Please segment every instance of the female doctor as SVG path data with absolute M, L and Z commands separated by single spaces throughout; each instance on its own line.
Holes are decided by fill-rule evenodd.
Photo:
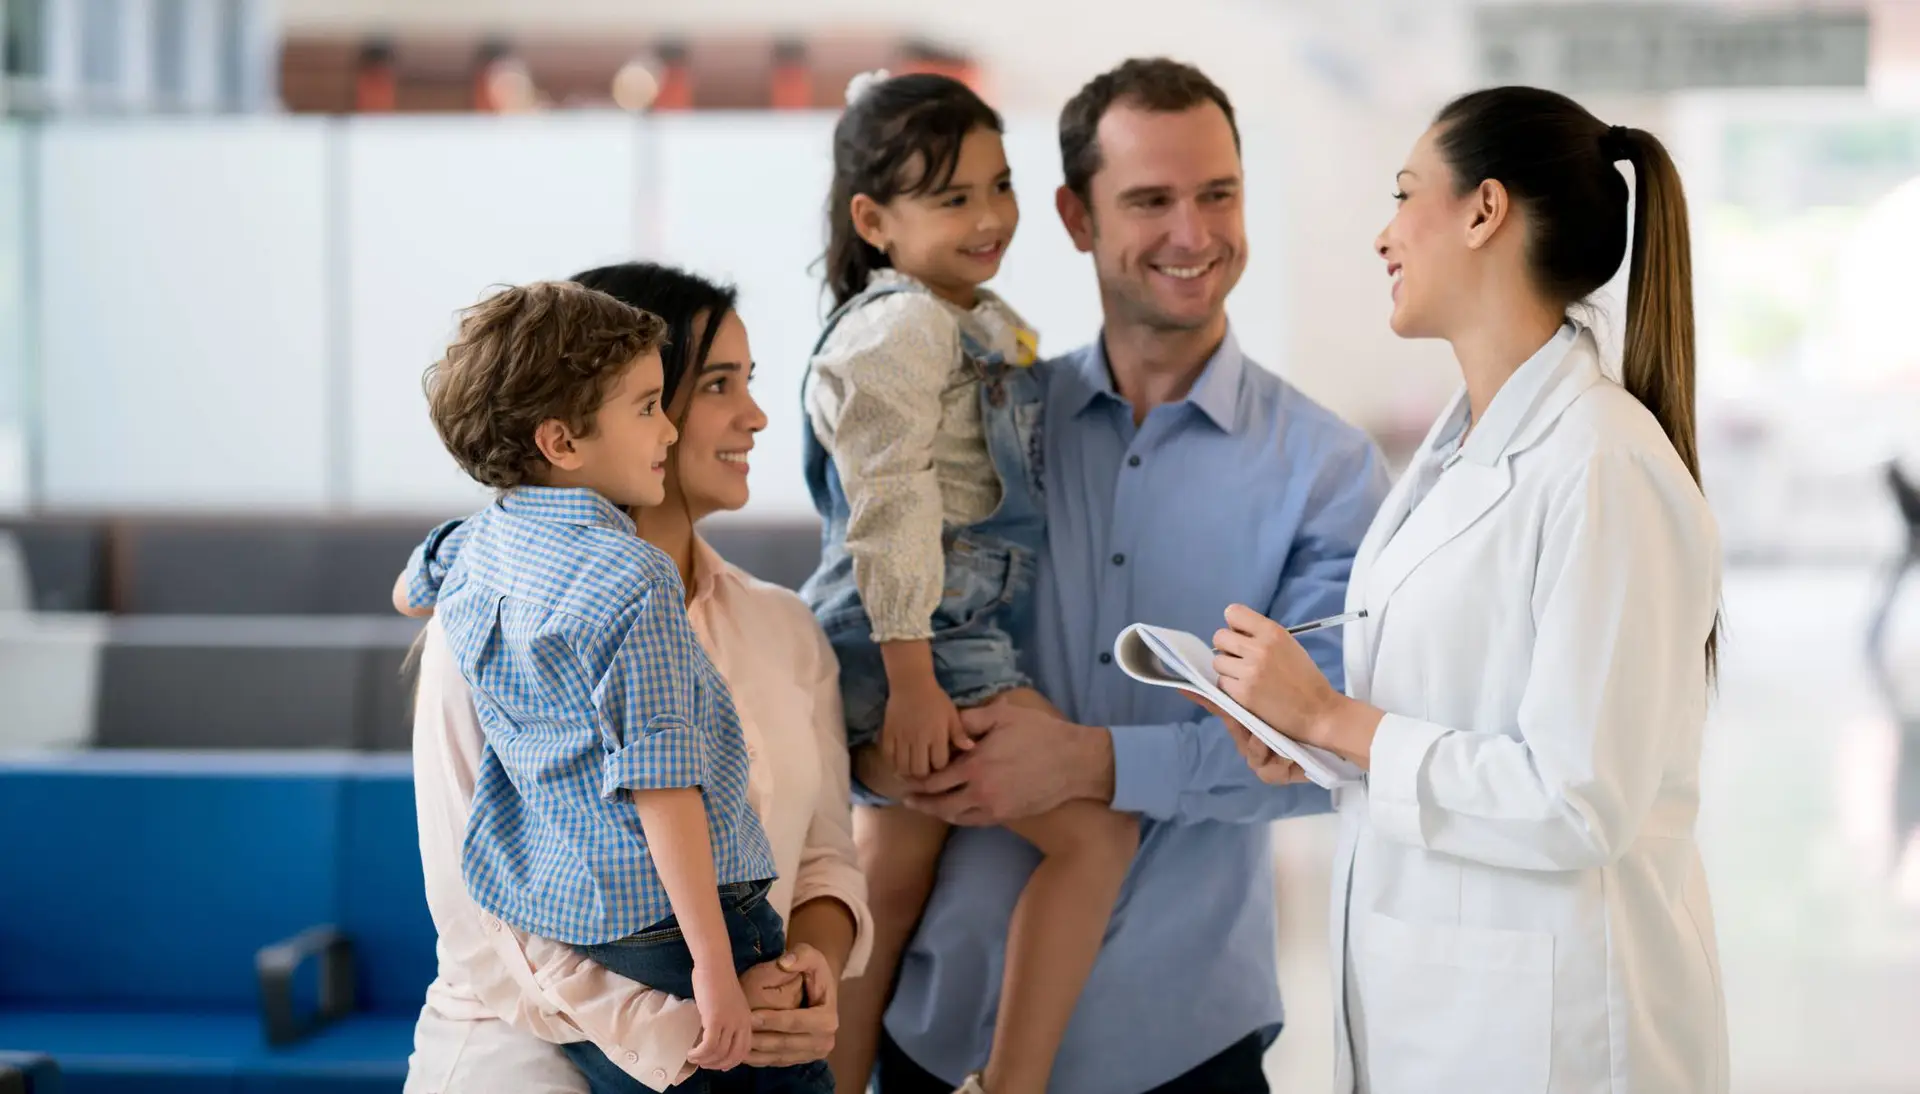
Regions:
M 1699 488 L 1694 419 L 1694 341 L 1687 217 L 1679 178 L 1664 147 L 1648 132 L 1606 125 L 1568 98 L 1536 89 L 1503 88 L 1466 95 L 1443 110 L 1398 174 L 1398 212 L 1375 244 L 1394 280 L 1392 327 L 1400 336 L 1447 339 L 1465 383 L 1382 508 L 1354 563 L 1348 606 L 1369 613 L 1345 635 L 1347 696 L 1338 695 L 1286 632 L 1247 608 L 1231 608 L 1215 643 L 1226 692 L 1278 731 L 1354 761 L 1368 776 L 1336 792 L 1341 830 L 1333 897 L 1338 1090 L 1378 1094 L 1709 1093 L 1728 1089 L 1723 996 L 1703 868 L 1694 837 L 1703 728 L 1714 665 L 1720 578 L 1718 532 Z M 1567 318 L 1569 308 L 1608 282 L 1628 251 L 1628 188 L 1615 163 L 1626 160 L 1638 182 L 1621 383 L 1606 377 L 1592 334 Z M 1252 766 L 1270 783 L 1297 779 L 1300 772 L 1233 727 Z

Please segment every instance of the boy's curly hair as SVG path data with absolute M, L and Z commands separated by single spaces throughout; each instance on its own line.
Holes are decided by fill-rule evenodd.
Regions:
M 667 329 L 659 318 L 595 290 L 565 282 L 538 282 L 501 290 L 464 311 L 456 339 L 423 377 L 430 413 L 439 436 L 460 467 L 479 483 L 505 490 L 533 481 L 547 464 L 535 443 L 536 429 L 548 419 L 560 419 L 578 436 L 588 435 L 610 385 L 635 360 L 662 347 Z

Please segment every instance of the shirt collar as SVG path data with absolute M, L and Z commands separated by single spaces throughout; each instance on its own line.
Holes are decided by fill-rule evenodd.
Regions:
M 695 533 L 693 541 L 693 589 L 689 607 L 715 597 L 721 581 L 738 581 L 737 575 L 731 565 L 702 537 Z
M 504 512 L 514 516 L 584 527 L 598 527 L 635 535 L 636 527 L 629 515 L 596 491 L 586 488 L 564 488 L 521 486 L 505 492 L 496 503 Z
M 1230 327 L 1182 402 L 1197 407 L 1219 429 L 1230 432 L 1236 425 L 1245 359 Z M 1070 382 L 1057 398 L 1063 410 L 1070 415 L 1078 415 L 1099 398 L 1122 405 L 1126 403 L 1114 389 L 1111 368 L 1105 350 L 1103 335 L 1076 354 L 1072 368 L 1067 370 Z
M 1455 458 L 1491 466 L 1506 452 L 1544 394 L 1554 386 L 1571 349 L 1583 331 L 1579 325 L 1569 320 L 1501 386 L 1482 417 L 1456 451 Z M 1465 428 L 1465 403 L 1463 398 L 1460 427 Z

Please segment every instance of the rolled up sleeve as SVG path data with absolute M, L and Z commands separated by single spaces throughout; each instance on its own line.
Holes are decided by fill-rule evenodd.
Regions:
M 431 610 L 437 602 L 439 590 L 465 537 L 466 520 L 449 521 L 435 527 L 411 553 L 403 573 L 403 581 L 408 607 L 417 610 Z
M 639 599 L 636 614 L 594 695 L 606 754 L 601 794 L 611 801 L 624 792 L 704 786 L 708 774 L 705 741 L 701 730 L 699 678 L 703 652 L 675 591 L 662 585 L 649 590 Z
M 617 798 L 621 792 L 696 787 L 704 785 L 707 771 L 703 740 L 697 728 L 679 717 L 664 715 L 648 718 L 638 740 L 609 754 L 604 769 L 602 795 L 609 800 Z

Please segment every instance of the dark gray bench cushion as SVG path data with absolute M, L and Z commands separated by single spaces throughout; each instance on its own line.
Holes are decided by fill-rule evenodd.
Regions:
M 0 520 L 0 530 L 11 534 L 23 554 L 29 578 L 34 609 L 49 612 L 102 612 L 110 610 L 108 571 L 108 526 L 104 521 L 75 518 L 15 518 Z
M 421 625 L 392 615 L 386 618 L 264 617 L 124 617 L 114 621 L 101 659 L 96 741 L 100 747 L 159 749 L 404 749 L 410 739 L 411 686 L 401 679 L 400 667 Z
M 123 523 L 115 537 L 115 568 L 121 592 L 118 610 L 130 614 L 157 615 L 230 614 L 263 615 L 390 615 L 393 580 L 433 521 L 426 519 L 393 522 L 257 519 L 241 521 L 144 521 Z
M 700 528 L 702 534 L 720 555 L 733 564 L 763 580 L 797 590 L 813 572 L 820 558 L 820 526 L 812 518 L 777 521 L 719 518 L 703 523 Z

